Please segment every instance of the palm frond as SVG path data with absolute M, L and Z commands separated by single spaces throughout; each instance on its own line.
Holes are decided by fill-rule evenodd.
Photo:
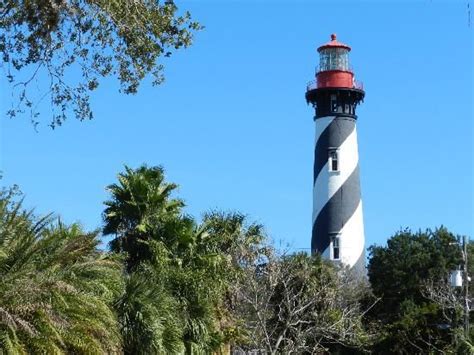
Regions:
M 12 201 L 5 193 L 0 195 L 0 352 L 15 354 L 37 353 L 64 354 L 73 352 L 80 353 L 103 353 L 120 351 L 121 342 L 117 319 L 111 307 L 112 301 L 121 293 L 122 287 L 121 275 L 122 271 L 120 263 L 97 249 L 99 241 L 96 233 L 84 233 L 79 225 L 66 226 L 60 222 L 53 223 L 50 215 L 41 218 L 35 217 L 32 212 L 23 210 L 21 201 Z

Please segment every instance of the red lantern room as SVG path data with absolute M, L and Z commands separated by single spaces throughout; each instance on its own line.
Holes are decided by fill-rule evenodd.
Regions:
M 351 48 L 345 44 L 337 41 L 336 34 L 331 34 L 331 41 L 319 47 L 318 51 L 320 55 L 320 59 L 319 68 L 316 74 L 316 88 L 355 88 L 354 74 L 351 69 L 349 63 L 349 53 Z M 361 86 L 356 88 L 361 89 Z
M 355 110 L 356 106 L 364 99 L 365 93 L 362 84 L 355 81 L 354 74 L 349 62 L 349 53 L 352 49 L 347 45 L 337 41 L 335 34 L 331 34 L 331 41 L 323 45 L 318 48 L 319 56 L 319 65 L 316 70 L 316 79 L 307 84 L 306 99 L 308 103 L 312 103 L 316 110 L 316 116 L 323 116 L 335 114 L 342 114 L 356 118 Z

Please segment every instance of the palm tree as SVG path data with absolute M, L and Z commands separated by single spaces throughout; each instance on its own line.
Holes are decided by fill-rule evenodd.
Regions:
M 3 190 L 0 194 L 0 353 L 12 354 L 42 353 L 46 354 L 86 353 L 90 354 L 119 353 L 121 349 L 121 340 L 116 316 L 111 306 L 123 287 L 120 263 L 97 249 L 99 242 L 96 233 L 84 233 L 79 225 L 64 226 L 61 222 L 52 223 L 50 217 L 38 218 L 23 209 L 20 202 L 15 202 L 11 192 Z
M 215 255 L 220 258 L 212 274 L 213 279 L 210 283 L 221 286 L 217 290 L 215 306 L 218 323 L 217 327 L 224 336 L 221 341 L 228 349 L 234 344 L 245 344 L 248 340 L 248 332 L 242 316 L 238 311 L 236 288 L 242 283 L 242 279 L 248 277 L 248 269 L 258 264 L 266 263 L 273 250 L 269 246 L 269 241 L 263 226 L 257 222 L 249 222 L 247 215 L 237 212 L 230 212 L 212 211 L 204 214 L 202 226 L 206 232 L 197 240 L 197 255 Z
M 177 188 L 176 184 L 165 182 L 163 167 L 148 167 L 144 165 L 134 170 L 125 165 L 125 172 L 118 174 L 118 182 L 107 187 L 111 195 L 111 199 L 105 202 L 106 208 L 103 214 L 105 225 L 103 229 L 103 235 L 114 235 L 114 239 L 110 243 L 111 250 L 117 252 L 125 252 L 127 256 L 127 265 L 129 270 L 136 268 L 141 261 L 152 259 L 152 252 L 149 246 L 150 239 L 168 239 L 166 243 L 179 242 L 175 238 L 179 229 L 190 227 L 190 220 L 181 216 L 181 210 L 184 205 L 183 201 L 171 197 L 173 191 Z
M 199 226 L 194 219 L 182 213 L 183 201 L 172 197 L 176 184 L 165 182 L 163 168 L 142 166 L 137 169 L 126 167 L 124 172 L 118 175 L 118 182 L 107 187 L 112 196 L 106 203 L 106 208 L 103 215 L 105 223 L 104 234 L 113 234 L 115 237 L 110 244 L 112 251 L 125 253 L 128 273 L 126 291 L 117 306 L 126 352 L 157 353 L 164 351 L 170 353 L 178 348 L 177 342 L 169 341 L 169 348 L 165 344 L 165 339 L 176 340 L 175 335 L 180 334 L 180 343 L 186 354 L 209 353 L 220 346 L 223 340 L 223 328 L 220 324 L 222 309 L 221 305 L 228 278 L 226 274 L 228 261 L 221 251 L 223 244 L 218 242 L 218 236 L 209 234 L 210 229 L 206 222 Z M 178 323 L 180 331 L 176 333 Z
M 166 280 L 167 268 L 166 264 L 160 268 L 160 272 L 148 265 L 142 264 L 139 269 L 125 276 L 125 290 L 116 304 L 116 308 L 119 318 L 120 327 L 123 338 L 123 350 L 125 354 L 177 354 L 183 352 L 184 346 L 182 339 L 183 333 L 183 323 L 178 314 L 179 305 L 169 291 Z
M 230 212 L 212 211 L 205 214 L 203 220 L 203 224 L 206 228 L 207 232 L 207 239 L 200 244 L 202 249 L 201 252 L 220 252 L 230 257 L 234 267 L 244 267 L 246 264 L 255 262 L 259 258 L 265 257 L 265 255 L 268 251 L 268 238 L 264 229 L 263 225 L 255 222 L 249 223 L 247 218 L 244 214 L 237 212 Z

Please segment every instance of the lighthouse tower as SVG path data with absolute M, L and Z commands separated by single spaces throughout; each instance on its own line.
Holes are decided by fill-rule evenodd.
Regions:
M 365 93 L 361 84 L 356 82 L 348 58 L 351 48 L 336 40 L 336 34 L 331 34 L 331 41 L 319 47 L 320 62 L 316 72 L 316 80 L 307 84 L 306 99 L 315 109 L 315 138 L 313 190 L 312 236 L 311 245 L 312 253 L 320 253 L 324 258 L 343 263 L 356 272 L 365 274 L 365 244 L 361 195 L 360 190 L 358 148 L 356 126 L 356 106 L 363 100 Z

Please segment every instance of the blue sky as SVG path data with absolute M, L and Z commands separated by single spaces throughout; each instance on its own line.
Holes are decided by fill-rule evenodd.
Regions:
M 135 168 L 142 163 L 165 166 L 168 180 L 180 184 L 179 195 L 187 204 L 186 212 L 198 217 L 208 209 L 239 210 L 265 225 L 274 240 L 295 248 L 309 248 L 311 235 L 312 171 L 314 128 L 312 107 L 306 105 L 304 97 L 306 83 L 314 78 L 314 69 L 318 61 L 316 48 L 329 40 L 329 34 L 336 32 L 339 40 L 352 46 L 351 59 L 357 78 L 365 83 L 366 100 L 358 110 L 358 127 L 362 192 L 367 245 L 380 244 L 403 226 L 415 229 L 445 225 L 455 233 L 473 235 L 473 18 L 469 27 L 468 1 L 357 1 L 235 1 L 231 2 L 175 1 L 180 8 L 189 10 L 207 28 L 196 35 L 194 45 L 164 61 L 166 80 L 164 85 L 153 89 L 147 81 L 136 96 L 120 96 L 115 80 L 106 80 L 93 95 L 94 121 L 80 123 L 71 119 L 54 132 L 45 126 L 35 133 L 27 118 L 2 119 L 0 161 L 4 185 L 18 184 L 26 195 L 25 205 L 35 207 L 38 213 L 57 212 L 68 222 L 79 221 L 88 229 L 101 227 L 102 202 L 108 197 L 104 187 L 112 182 L 125 164 Z M 1 112 L 10 105 L 8 88 L 2 84 Z

